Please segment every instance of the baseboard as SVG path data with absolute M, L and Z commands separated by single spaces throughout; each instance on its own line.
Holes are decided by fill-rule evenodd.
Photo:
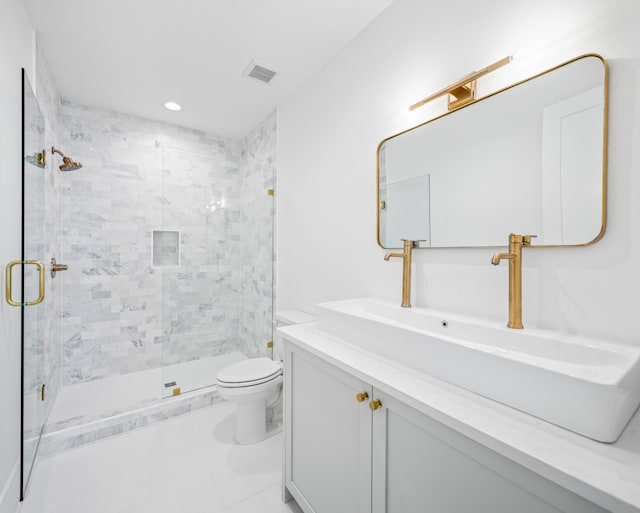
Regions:
M 7 480 L 0 491 L 0 513 L 18 513 L 20 506 L 19 498 L 20 494 L 19 489 L 20 485 L 19 472 L 20 465 L 18 459 L 15 463 L 9 475 Z

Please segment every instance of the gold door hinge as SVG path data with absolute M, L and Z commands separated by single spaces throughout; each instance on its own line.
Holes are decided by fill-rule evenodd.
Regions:
M 273 348 L 273 343 L 274 342 L 270 341 L 268 342 L 267 343 L 267 347 L 269 348 Z
M 42 384 L 41 389 L 41 401 L 44 401 L 45 399 L 45 384 Z
M 177 387 L 173 389 L 173 396 L 176 396 L 181 394 L 181 389 L 178 387 Z
M 268 189 L 267 192 L 268 195 L 273 196 L 274 196 L 275 192 L 274 189 Z

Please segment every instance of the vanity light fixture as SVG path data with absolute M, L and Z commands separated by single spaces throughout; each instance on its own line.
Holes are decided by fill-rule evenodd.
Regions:
M 164 104 L 165 108 L 166 108 L 169 110 L 175 111 L 179 111 L 182 110 L 182 106 L 179 104 L 178 103 L 169 101 Z
M 477 79 L 502 67 L 512 61 L 513 56 L 508 56 L 480 70 L 472 72 L 464 76 L 435 93 L 411 105 L 408 110 L 414 110 L 439 97 L 448 94 L 448 110 L 451 111 L 457 108 L 472 102 L 476 99 L 476 91 Z

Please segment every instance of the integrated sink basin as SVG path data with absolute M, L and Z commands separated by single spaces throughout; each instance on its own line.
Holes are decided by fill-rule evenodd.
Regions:
M 317 304 L 318 329 L 392 362 L 440 379 L 598 441 L 613 442 L 618 438 L 640 403 L 640 349 L 629 346 L 537 329 L 514 330 L 497 323 L 420 308 L 409 309 L 377 299 L 355 299 Z

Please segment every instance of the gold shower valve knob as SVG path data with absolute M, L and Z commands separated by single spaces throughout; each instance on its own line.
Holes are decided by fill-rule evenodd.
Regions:
M 363 402 L 367 400 L 368 398 L 369 397 L 367 391 L 359 393 L 356 396 L 357 401 L 359 402 Z
M 369 408 L 373 411 L 374 411 L 382 407 L 382 404 L 380 400 L 378 399 L 375 400 L 370 402 L 369 404 Z

